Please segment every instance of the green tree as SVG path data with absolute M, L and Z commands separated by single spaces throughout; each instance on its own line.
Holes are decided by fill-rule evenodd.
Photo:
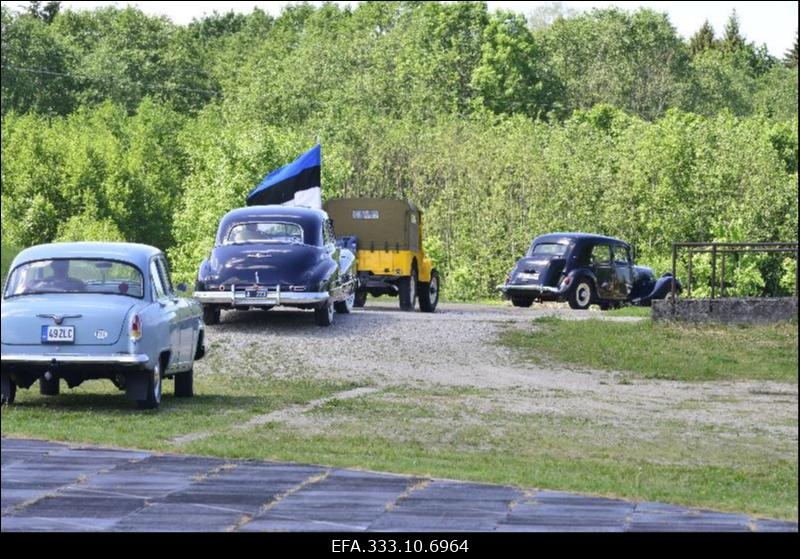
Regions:
M 75 89 L 75 79 L 69 74 L 73 55 L 68 47 L 42 18 L 26 14 L 14 15 L 3 5 L 0 10 L 2 21 L 1 65 L 0 85 L 2 89 L 1 110 L 3 115 L 12 110 L 21 113 L 32 111 L 48 114 L 65 114 L 73 110 L 75 103 L 73 93 Z
M 31 1 L 26 9 L 27 14 L 31 16 L 39 19 L 48 24 L 51 23 L 60 10 L 61 5 L 61 1 L 49 1 L 43 7 L 41 1 Z
M 677 105 L 682 97 L 684 85 L 689 72 L 689 53 L 688 48 L 666 16 L 647 9 L 640 9 L 632 14 L 614 8 L 594 11 L 573 18 L 557 20 L 549 27 L 538 33 L 557 78 L 566 86 L 566 109 L 588 108 L 598 103 L 609 103 L 649 119 L 660 117 L 668 107 Z
M 735 9 L 734 8 L 726 24 L 723 36 L 720 43 L 722 49 L 728 51 L 737 51 L 745 48 L 746 42 L 740 31 L 739 19 Z
M 522 16 L 507 12 L 499 12 L 493 15 L 486 29 L 480 65 L 473 72 L 471 85 L 479 93 L 479 102 L 488 108 L 499 113 L 519 113 L 526 114 L 534 118 L 544 115 L 556 108 L 558 88 L 553 78 L 549 76 L 542 62 L 541 50 L 536 44 Z
M 717 42 L 715 38 L 714 30 L 707 19 L 706 19 L 701 27 L 690 39 L 689 47 L 692 55 L 693 56 L 715 47 Z

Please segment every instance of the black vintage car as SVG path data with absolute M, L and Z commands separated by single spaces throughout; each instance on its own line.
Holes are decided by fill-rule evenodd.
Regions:
M 233 210 L 224 216 L 219 225 L 214 248 L 200 266 L 194 295 L 203 305 L 205 324 L 219 323 L 221 309 L 271 308 L 278 305 L 314 310 L 316 323 L 326 327 L 333 322 L 334 311 L 347 314 L 353 309 L 357 279 L 354 253 L 336 242 L 332 223 L 325 211 L 291 206 L 252 206 Z
M 649 306 L 653 299 L 663 299 L 671 290 L 672 275 L 668 273 L 657 279 L 652 269 L 634 265 L 630 246 L 621 240 L 600 235 L 580 233 L 552 233 L 535 238 L 526 255 L 517 262 L 504 284 L 498 287 L 514 306 L 529 307 L 535 301 L 567 301 L 572 309 L 586 309 L 592 304 L 598 304 L 604 310 L 624 304 Z M 676 289 L 680 292 L 680 283 L 676 281 Z

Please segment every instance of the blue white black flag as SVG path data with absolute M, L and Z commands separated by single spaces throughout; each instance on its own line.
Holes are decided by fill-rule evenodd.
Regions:
M 247 197 L 247 205 L 279 205 L 302 206 L 321 209 L 321 146 L 317 144 L 294 161 L 268 174 L 257 187 L 250 192 Z

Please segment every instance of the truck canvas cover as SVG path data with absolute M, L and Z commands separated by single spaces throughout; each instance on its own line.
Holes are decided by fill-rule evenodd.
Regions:
M 336 236 L 357 236 L 359 250 L 408 250 L 415 251 L 419 250 L 419 226 L 420 212 L 411 202 L 400 200 L 370 198 L 359 198 L 355 199 L 334 199 L 325 203 L 324 208 L 333 221 Z

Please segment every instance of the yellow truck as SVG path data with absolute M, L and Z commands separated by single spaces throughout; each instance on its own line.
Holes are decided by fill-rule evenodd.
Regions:
M 368 294 L 377 297 L 383 295 L 398 296 L 401 310 L 414 311 L 417 297 L 422 312 L 434 312 L 438 303 L 440 287 L 440 279 L 432 261 L 426 257 L 423 247 L 422 213 L 414 204 L 403 200 L 363 198 L 331 199 L 323 207 L 333 221 L 336 237 L 355 237 L 358 275 L 358 286 L 354 305 L 360 307 L 364 305 Z

